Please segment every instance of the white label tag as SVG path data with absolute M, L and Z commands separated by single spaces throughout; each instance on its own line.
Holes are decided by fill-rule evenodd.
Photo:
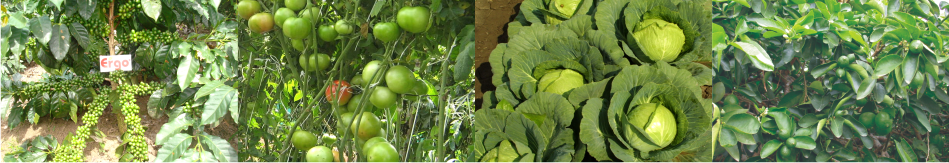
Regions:
M 131 71 L 132 69 L 132 59 L 131 55 L 114 55 L 112 56 L 98 56 L 100 57 L 99 64 L 100 68 L 100 72 L 110 72 L 118 70 L 125 71 Z

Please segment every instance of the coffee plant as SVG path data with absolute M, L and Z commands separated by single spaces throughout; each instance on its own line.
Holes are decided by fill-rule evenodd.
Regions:
M 715 161 L 850 161 L 873 162 L 903 161 L 914 162 L 943 162 L 949 159 L 945 136 L 949 131 L 945 125 L 949 119 L 949 75 L 949 54 L 949 42 L 948 3 L 944 1 L 922 0 L 774 0 L 762 1 L 716 0 L 712 6 L 716 24 L 713 33 L 716 75 L 712 91 L 721 116 L 715 125 L 717 144 Z
M 422 1 L 362 0 L 337 0 L 319 1 L 293 0 L 269 1 L 243 0 L 235 3 L 237 14 L 241 21 L 240 41 L 241 55 L 241 105 L 249 111 L 241 112 L 240 131 L 242 142 L 239 156 L 241 161 L 381 161 L 386 162 L 409 161 L 447 161 L 467 157 L 470 141 L 468 137 L 473 117 L 473 83 L 471 71 L 474 50 L 473 1 L 447 0 Z
M 209 134 L 205 131 L 226 122 L 225 114 L 235 123 L 239 120 L 238 92 L 235 85 L 239 63 L 236 32 L 239 25 L 227 15 L 233 14 L 231 3 L 215 1 L 158 0 L 14 0 L 0 2 L 2 6 L 0 30 L 0 78 L 3 82 L 1 110 L 10 110 L 7 123 L 13 128 L 24 122 L 35 124 L 43 117 L 48 115 L 52 118 L 68 117 L 81 125 L 61 143 L 61 147 L 51 151 L 51 160 L 59 162 L 78 162 L 87 161 L 82 154 L 92 133 L 98 133 L 96 126 L 104 110 L 109 107 L 123 122 L 119 124 L 122 135 L 113 135 L 122 141 L 115 153 L 119 159 L 110 161 L 133 162 L 156 161 L 238 161 L 234 147 L 223 138 Z M 100 55 L 132 55 L 132 71 L 103 73 L 98 67 Z M 140 111 L 154 118 L 169 118 L 154 137 L 148 137 Z M 40 82 L 25 81 L 19 72 L 34 65 L 48 72 Z M 137 97 L 148 96 L 147 108 L 140 108 Z M 160 146 L 156 155 L 150 155 L 147 150 Z M 13 161 L 35 161 L 39 154 L 35 156 Z

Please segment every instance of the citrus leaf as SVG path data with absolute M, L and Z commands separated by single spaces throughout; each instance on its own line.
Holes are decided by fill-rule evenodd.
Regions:
M 757 42 L 748 42 L 735 42 L 731 44 L 736 47 L 737 47 L 745 52 L 751 60 L 754 66 L 759 69 L 765 71 L 774 71 L 774 66 L 770 57 L 764 48 L 761 47 Z
M 875 62 L 874 70 L 875 70 L 873 77 L 874 78 L 879 78 L 885 76 L 897 68 L 903 61 L 903 57 L 902 57 L 898 55 L 889 55 L 882 57 L 880 60 Z
M 760 128 L 760 124 L 757 119 L 753 116 L 749 114 L 745 113 L 737 114 L 731 116 L 726 123 L 726 127 L 733 129 L 736 131 L 746 134 L 754 134 L 758 133 L 758 129 Z
M 795 147 L 797 148 L 809 150 L 813 150 L 817 145 L 816 141 L 810 137 L 806 136 L 797 136 L 790 139 L 795 139 L 796 142 Z
M 773 139 L 762 145 L 760 158 L 766 158 L 772 154 L 780 148 L 784 143 L 777 139 Z
M 897 142 L 893 142 L 896 144 L 897 152 L 899 156 L 903 162 L 916 162 L 917 160 L 917 156 L 913 150 L 915 150 L 902 138 L 899 139 L 901 140 Z

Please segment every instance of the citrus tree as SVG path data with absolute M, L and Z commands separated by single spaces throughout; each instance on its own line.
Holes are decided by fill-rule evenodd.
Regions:
M 946 92 L 949 87 L 947 44 L 947 3 L 928 0 L 780 0 L 776 1 L 716 1 L 713 6 L 715 27 L 713 34 L 716 75 L 712 99 L 719 102 L 721 117 L 716 125 L 717 137 L 717 161 L 942 161 L 949 159 L 946 148 L 945 133 L 949 98 Z
M 47 138 L 36 138 L 33 146 L 51 150 L 48 154 L 34 151 L 5 156 L 8 161 L 41 161 L 47 158 L 57 162 L 85 162 L 83 151 L 91 137 L 100 136 L 118 137 L 123 141 L 116 153 L 121 162 L 160 161 L 237 161 L 235 149 L 223 138 L 209 134 L 205 131 L 224 122 L 227 115 L 236 122 L 239 118 L 237 101 L 238 91 L 233 87 L 238 65 L 236 22 L 226 17 L 232 12 L 217 11 L 229 4 L 216 1 L 139 0 L 16 0 L 1 2 L 2 19 L 0 48 L 3 110 L 10 110 L 6 121 L 13 127 L 29 122 L 35 124 L 43 117 L 67 117 L 80 125 L 75 133 L 69 135 L 57 146 Z M 98 118 L 108 106 L 123 122 L 119 125 L 122 135 L 103 135 L 97 129 Z M 170 121 L 161 126 L 157 135 L 146 135 L 140 112 L 147 112 L 152 118 L 166 118 Z M 39 81 L 23 81 L 19 72 L 28 66 L 40 66 L 48 73 Z M 100 65 L 131 64 L 132 71 L 125 72 L 117 70 L 101 74 Z M 98 56 L 131 55 L 132 61 L 116 63 Z M 140 108 L 136 97 L 149 96 L 146 108 Z M 148 148 L 159 146 L 155 155 L 148 154 Z M 154 140 L 147 143 L 146 136 Z
M 239 152 L 241 161 L 379 161 L 446 161 L 466 156 L 469 142 L 467 138 L 472 119 L 473 83 L 471 71 L 474 49 L 473 9 L 470 1 L 447 0 L 425 1 L 354 0 L 333 0 L 321 1 L 291 0 L 269 1 L 243 0 L 235 3 L 237 15 L 241 20 L 240 40 L 241 62 L 240 84 L 242 104 L 248 111 L 241 113 L 241 132 L 242 148 Z

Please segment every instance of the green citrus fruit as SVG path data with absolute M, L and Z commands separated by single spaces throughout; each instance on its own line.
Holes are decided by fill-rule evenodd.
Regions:
M 861 114 L 860 113 L 859 120 L 861 123 L 862 124 L 868 128 L 872 127 L 873 126 L 874 118 L 877 115 L 871 112 L 865 112 Z
M 875 130 L 878 135 L 886 135 L 892 130 L 893 126 L 893 122 L 892 118 L 888 113 L 884 112 L 881 112 L 875 116 L 874 121 L 875 126 Z
M 738 98 L 733 94 L 731 94 L 725 97 L 724 105 L 725 104 L 727 105 L 732 104 L 737 105 L 738 103 Z

